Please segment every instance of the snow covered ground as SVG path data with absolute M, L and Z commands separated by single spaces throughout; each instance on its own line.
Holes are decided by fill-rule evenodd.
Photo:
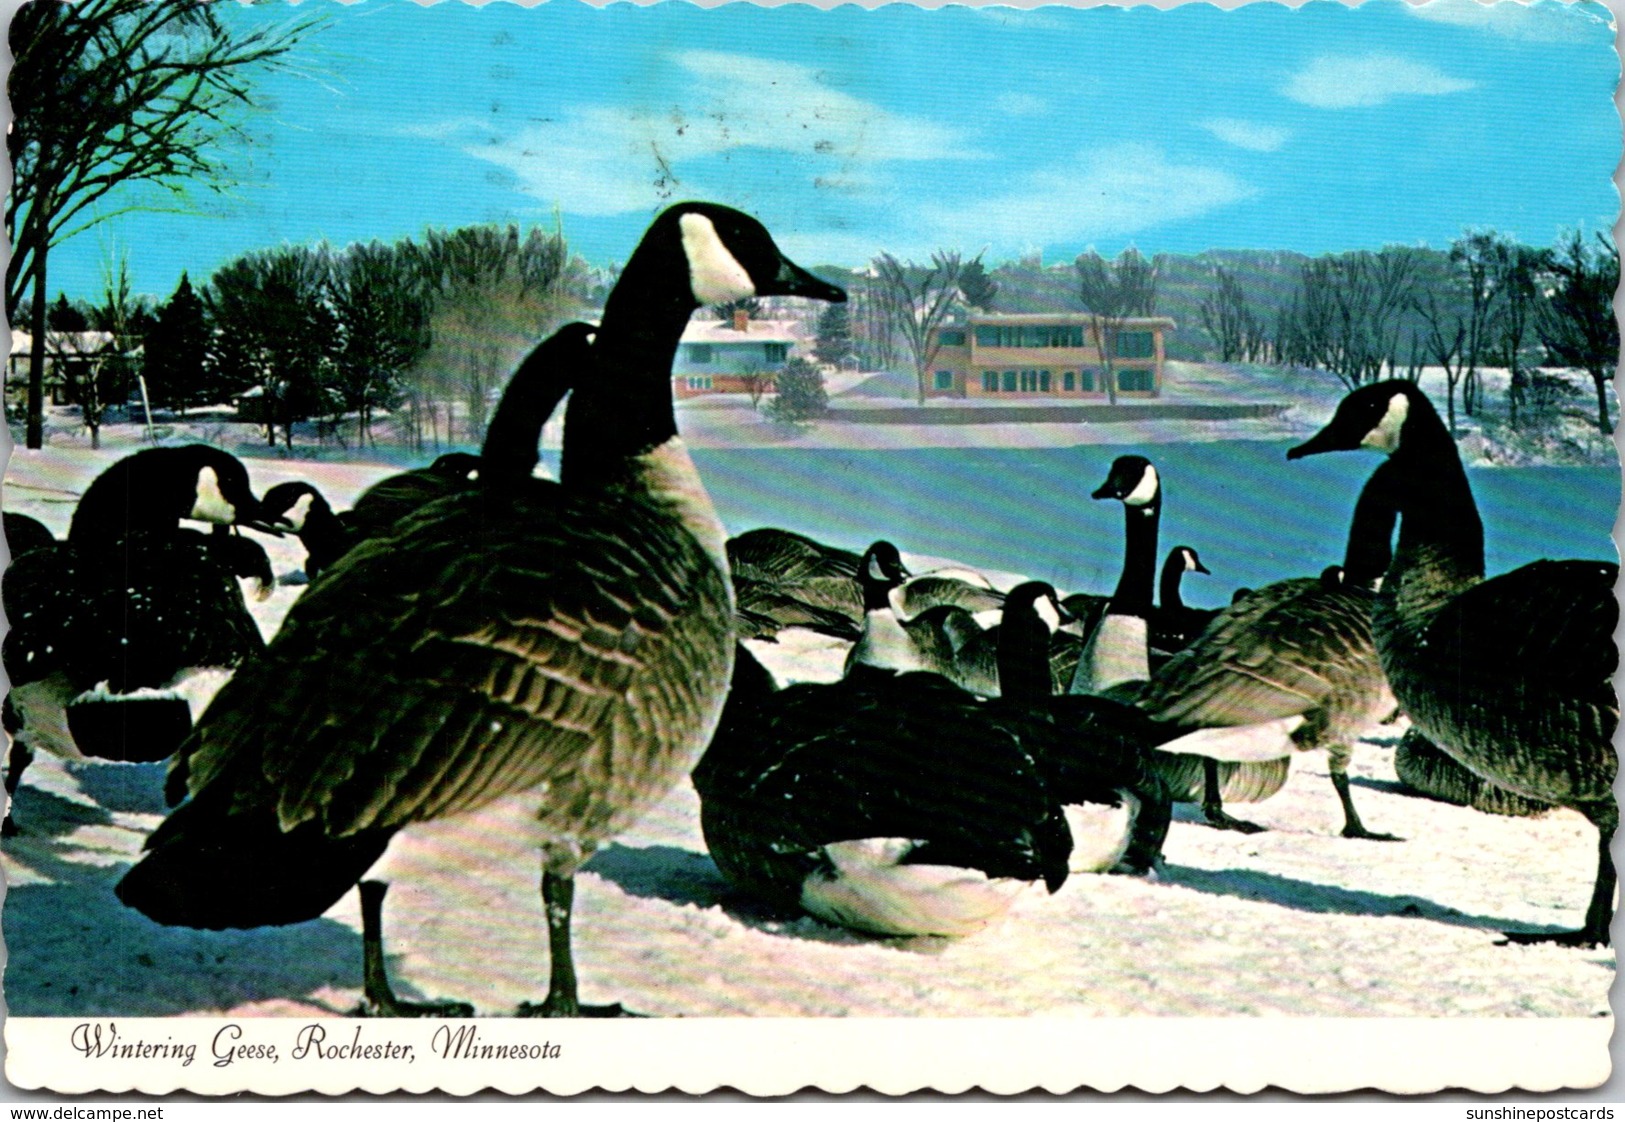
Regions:
M 772 917 L 728 887 L 705 854 L 694 791 L 684 783 L 641 823 L 601 852 L 578 880 L 575 934 L 583 1000 L 660 1016 L 1007 1016 L 1608 1017 L 1614 952 L 1495 945 L 1498 930 L 1578 927 L 1594 875 L 1595 831 L 1567 810 L 1534 820 L 1498 818 L 1413 797 L 1397 788 L 1391 760 L 1397 729 L 1380 729 L 1354 756 L 1354 796 L 1367 825 L 1405 837 L 1401 844 L 1345 840 L 1324 756 L 1301 758 L 1279 796 L 1236 811 L 1270 828 L 1256 836 L 1212 831 L 1181 807 L 1156 880 L 1079 875 L 1053 896 L 1031 890 L 998 925 L 963 941 L 874 939 L 803 918 Z M 16 811 L 28 834 L 3 845 L 9 1011 L 25 1015 L 343 1015 L 360 1004 L 360 921 L 353 894 L 321 919 L 289 928 L 217 934 L 159 927 L 119 905 L 110 890 L 162 815 L 161 766 L 70 765 L 42 757 L 29 771 Z M 414 829 L 396 839 L 391 858 L 399 873 L 384 909 L 390 968 L 403 995 L 470 1000 L 482 1015 L 500 1015 L 546 991 L 547 955 L 535 853 L 519 845 L 514 821 L 494 811 Z M 74 494 L 121 451 L 63 447 L 12 456 L 4 503 L 65 531 Z M 263 460 L 249 464 L 257 489 L 297 476 L 314 479 L 340 508 L 390 467 Z M 839 664 L 839 645 L 801 635 L 756 650 L 781 678 L 828 678 Z M 252 610 L 268 636 L 300 591 L 288 585 Z M 297 543 L 264 539 L 278 574 L 299 567 Z

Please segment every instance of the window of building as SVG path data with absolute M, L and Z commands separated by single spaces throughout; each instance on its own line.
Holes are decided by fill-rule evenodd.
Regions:
M 1127 369 L 1117 372 L 1119 390 L 1130 392 L 1151 392 L 1154 388 L 1154 372 L 1150 369 Z
M 1017 392 L 1018 371 L 1008 370 L 1003 372 L 1002 381 L 1002 387 L 1005 392 Z
M 964 345 L 966 340 L 966 332 L 962 329 L 943 329 L 940 333 L 940 345 L 958 347 Z
M 1076 388 L 1076 375 L 1074 371 L 1065 371 L 1062 375 L 1062 387 L 1064 392 L 1074 392 Z
M 994 393 L 998 392 L 999 386 L 999 377 L 997 372 L 993 371 L 984 371 L 982 375 L 982 388 L 985 393 Z
M 1085 369 L 1080 372 L 1080 391 L 1087 393 L 1099 392 L 1099 379 L 1096 369 Z
M 1154 356 L 1154 334 L 1149 331 L 1123 331 L 1118 333 L 1116 343 L 1117 356 L 1123 358 L 1150 358 Z
M 686 379 L 687 388 L 691 390 L 711 390 L 713 387 L 712 377 L 708 375 L 700 376 L 688 376 Z
M 953 372 L 946 370 L 939 370 L 935 372 L 935 389 L 940 390 L 952 390 L 954 383 Z
M 770 343 L 763 343 L 764 358 L 767 363 L 783 363 L 787 361 L 789 352 L 789 344 L 783 343 Z
M 687 344 L 687 357 L 690 362 L 698 364 L 709 364 L 713 362 L 713 347 L 708 344 Z
M 1041 392 L 1048 393 L 1052 391 L 1052 376 L 1050 370 L 1042 370 L 1039 375 L 1040 379 L 1040 388 Z

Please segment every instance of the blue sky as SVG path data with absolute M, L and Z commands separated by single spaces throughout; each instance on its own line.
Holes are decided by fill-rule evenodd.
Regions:
M 1480 6 L 1468 0 L 1437 0 L 1421 10 L 1382 0 L 1351 8 L 1325 0 L 1295 10 L 1264 2 L 1227 12 L 1200 3 L 1173 9 L 854 8 L 659 5 L 594 8 L 569 0 L 529 8 L 370 1 L 227 9 L 245 27 L 322 13 L 327 24 L 300 47 L 290 67 L 257 83 L 260 107 L 243 121 L 252 139 L 224 153 L 238 184 L 226 193 L 191 192 L 199 213 L 123 215 L 69 242 L 52 256 L 53 288 L 91 296 L 114 254 L 126 251 L 137 291 L 167 295 L 184 267 L 199 281 L 238 253 L 285 242 L 391 240 L 432 226 L 561 220 L 574 249 L 596 264 L 623 258 L 664 202 L 707 197 L 757 213 L 803 263 L 859 265 L 881 249 L 920 258 L 945 245 L 999 260 L 1039 250 L 1047 261 L 1067 261 L 1084 249 L 1195 252 L 1214 247 L 1330 251 L 1395 243 L 1445 245 L 1467 226 L 1493 228 L 1548 245 L 1566 228 L 1613 229 L 1621 128 L 1611 100 L 1618 73 L 1609 11 L 1596 3 Z

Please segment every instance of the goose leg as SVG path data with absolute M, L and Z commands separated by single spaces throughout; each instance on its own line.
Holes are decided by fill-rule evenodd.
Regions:
M 381 925 L 382 903 L 389 886 L 381 881 L 362 881 L 357 885 L 361 903 L 363 930 L 363 974 L 365 1003 L 362 1010 L 365 1015 L 388 1017 L 437 1017 L 468 1018 L 474 1015 L 473 1006 L 462 1002 L 410 1002 L 396 998 L 388 980 L 382 944 Z
M 1221 791 L 1222 787 L 1218 773 L 1218 761 L 1210 757 L 1203 757 L 1204 781 L 1203 813 L 1208 823 L 1216 828 L 1236 831 L 1247 834 L 1265 832 L 1267 827 L 1235 818 L 1227 813 L 1223 808 Z
M 6 809 L 3 821 L 0 821 L 0 837 L 16 837 L 21 833 L 12 816 L 16 792 L 20 784 L 21 776 L 34 757 L 32 750 L 21 741 L 13 737 L 4 779 L 4 787 L 6 798 Z
M 548 995 L 541 1004 L 521 1003 L 515 1015 L 521 1017 L 579 1017 L 610 1018 L 636 1015 L 627 1013 L 619 1004 L 604 1006 L 584 1006 L 579 1003 L 571 946 L 570 929 L 574 885 L 573 876 L 560 876 L 544 870 L 541 888 L 548 926 L 550 959 L 550 983 Z
M 1384 841 L 1401 841 L 1405 839 L 1395 835 L 1371 831 L 1364 826 L 1353 804 L 1347 772 L 1349 749 L 1345 746 L 1333 746 L 1330 751 L 1330 765 L 1331 779 L 1341 803 L 1346 823 L 1342 832 L 1342 837 Z
M 1611 842 L 1618 823 L 1618 807 L 1611 798 L 1602 803 L 1588 804 L 1576 807 L 1599 828 L 1599 854 L 1598 871 L 1584 926 L 1578 931 L 1550 933 L 1529 933 L 1507 932 L 1498 945 L 1549 943 L 1565 946 L 1588 948 L 1611 945 L 1610 930 L 1617 877 L 1610 851 Z
M 1167 785 L 1160 777 L 1153 774 L 1148 776 L 1146 782 L 1137 785 L 1130 791 L 1139 801 L 1139 807 L 1133 823 L 1129 845 L 1123 857 L 1111 871 L 1118 874 L 1143 876 L 1155 872 L 1171 822 L 1172 802 Z

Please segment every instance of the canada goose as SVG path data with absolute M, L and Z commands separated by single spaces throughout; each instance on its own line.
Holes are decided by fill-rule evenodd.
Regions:
M 296 536 L 307 552 L 303 571 L 307 579 L 314 579 L 339 559 L 353 544 L 352 535 L 327 500 L 316 487 L 305 481 L 292 481 L 275 485 L 265 492 L 262 501 L 266 516 Z
M 1169 551 L 1160 574 L 1158 588 L 1158 603 L 1152 616 L 1149 641 L 1152 651 L 1173 654 L 1193 641 L 1218 614 L 1217 610 L 1198 609 L 1184 605 L 1181 588 L 1186 573 L 1211 574 L 1194 548 L 1180 544 Z
M 568 407 L 560 483 L 533 478 L 543 387 L 528 377 L 511 382 L 482 449 L 478 488 L 435 501 L 350 552 L 297 602 L 267 653 L 226 687 L 178 756 L 170 776 L 171 793 L 191 795 L 148 839 L 148 854 L 120 881 L 119 898 L 160 922 L 213 928 L 292 923 L 320 915 L 368 871 L 398 829 L 515 797 L 534 809 L 550 952 L 550 990 L 541 1005 L 521 1005 L 520 1015 L 580 1015 L 569 933 L 574 874 L 593 852 L 666 793 L 708 742 L 722 712 L 735 648 L 723 529 L 675 428 L 670 369 L 682 330 L 695 308 L 749 295 L 797 295 L 836 301 L 845 294 L 789 262 L 754 218 L 714 204 L 683 203 L 658 216 L 623 270 L 580 366 Z
M 15 732 L 8 770 L 7 791 L 13 791 L 37 748 L 75 761 L 89 757 L 134 762 L 162 759 L 174 750 L 221 679 L 264 644 L 234 576 L 246 558 L 254 575 L 263 549 L 245 539 L 212 537 L 179 526 L 181 519 L 262 525 L 246 471 L 235 457 L 205 445 L 146 449 L 115 463 L 93 481 L 74 510 L 67 540 L 27 551 L 15 559 L 0 587 L 11 628 L 4 641 L 4 661 L 11 684 L 9 721 Z
M 1322 431 L 1288 452 L 1288 459 L 1365 447 L 1388 454 L 1365 487 L 1387 490 L 1400 520 L 1397 547 L 1374 603 L 1373 624 L 1376 646 L 1395 696 L 1421 734 L 1471 771 L 1515 793 L 1577 810 L 1599 828 L 1598 869 L 1583 927 L 1570 933 L 1509 933 L 1511 943 L 1553 942 L 1573 946 L 1608 945 L 1616 875 L 1608 847 L 1619 818 L 1612 788 L 1619 766 L 1612 742 L 1620 711 L 1609 680 L 1619 660 L 1612 638 L 1617 619 L 1617 564 L 1599 561 L 1540 561 L 1485 580 L 1483 526 L 1455 443 L 1427 396 L 1408 381 L 1391 381 L 1363 386 L 1346 396 Z
M 741 648 L 727 705 L 710 747 L 693 774 L 707 847 L 730 882 L 782 911 L 803 911 L 832 923 L 880 935 L 968 936 L 1002 913 L 1022 889 L 1041 879 L 1052 893 L 1065 882 L 1071 839 L 1059 806 L 1047 793 L 1042 770 L 1019 737 L 963 691 L 933 673 L 897 673 L 862 664 L 840 682 L 775 689 L 772 676 Z
M 1074 840 L 1068 868 L 1075 873 L 1114 871 L 1139 875 L 1153 871 L 1171 822 L 1171 804 L 1166 787 L 1150 766 L 1153 748 L 1166 737 L 1166 732 L 1131 705 L 1097 695 L 1052 695 L 1051 655 L 1053 634 L 1063 619 L 1054 589 L 1044 582 L 1027 582 L 1011 590 L 1006 599 L 998 658 L 1001 697 L 985 706 L 1021 732 L 1023 740 L 1040 760 L 1053 797 L 1062 804 Z
M 1123 503 L 1125 523 L 1123 564 L 1116 589 L 1087 642 L 1078 662 L 1069 690 L 1072 694 L 1129 695 L 1150 677 L 1149 652 L 1149 620 L 1153 610 L 1152 598 L 1158 533 L 1162 501 L 1160 480 L 1156 468 L 1143 456 L 1127 455 L 1116 458 L 1105 482 L 1090 495 L 1095 499 L 1115 499 Z
M 1223 611 L 1195 640 L 1162 666 L 1137 701 L 1154 719 L 1189 735 L 1162 747 L 1165 753 L 1203 756 L 1203 812 L 1210 825 L 1251 834 L 1264 828 L 1232 817 L 1223 808 L 1219 759 L 1265 764 L 1264 773 L 1242 776 L 1258 796 L 1270 792 L 1269 775 L 1283 774 L 1277 761 L 1298 751 L 1327 748 L 1332 781 L 1344 813 L 1343 837 L 1400 840 L 1365 828 L 1352 803 L 1346 771 L 1353 744 L 1361 734 L 1391 714 L 1395 706 L 1372 641 L 1370 586 L 1378 581 L 1387 562 L 1394 512 L 1380 491 L 1367 490 L 1356 507 L 1342 576 L 1289 579 L 1254 591 Z M 1165 778 L 1176 784 L 1189 761 L 1167 761 Z
M 764 527 L 741 534 L 726 543 L 733 578 L 741 638 L 772 639 L 781 628 L 800 627 L 846 641 L 855 641 L 860 635 L 863 615 L 862 596 L 857 579 L 860 556 L 785 530 Z

